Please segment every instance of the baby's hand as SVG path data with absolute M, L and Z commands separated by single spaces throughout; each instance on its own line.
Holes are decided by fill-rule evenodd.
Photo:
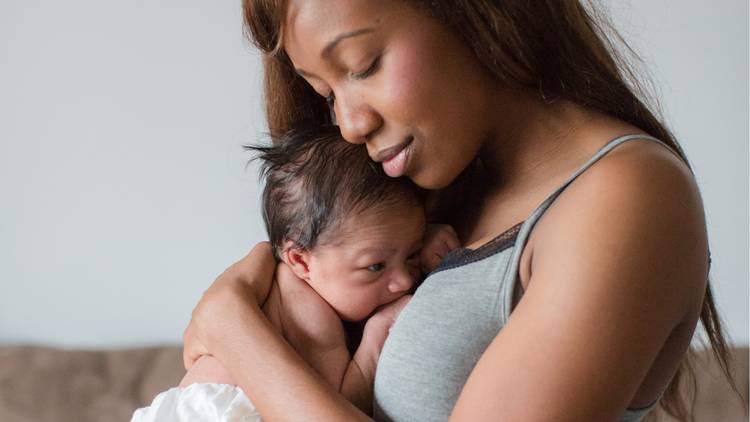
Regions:
M 375 312 L 366 322 L 360 344 L 353 358 L 357 362 L 365 377 L 372 381 L 374 380 L 375 368 L 381 351 L 390 329 L 401 311 L 411 299 L 412 295 L 405 295 L 399 299 L 384 306 Z
M 460 247 L 460 243 L 457 235 L 455 231 L 450 225 L 438 224 L 428 224 L 424 237 L 424 245 L 420 252 L 420 263 L 423 274 L 427 274 L 434 270 L 448 253 Z

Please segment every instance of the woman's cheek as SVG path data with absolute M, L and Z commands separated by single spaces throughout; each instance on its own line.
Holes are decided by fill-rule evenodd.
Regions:
M 417 53 L 409 54 L 409 49 L 403 51 L 393 52 L 383 67 L 384 71 L 384 80 L 379 85 L 384 88 L 381 92 L 383 107 L 382 113 L 403 127 L 410 128 L 417 125 L 419 115 L 423 115 L 424 111 L 429 108 L 429 99 L 423 95 L 429 82 L 421 76 L 420 61 L 414 57 Z

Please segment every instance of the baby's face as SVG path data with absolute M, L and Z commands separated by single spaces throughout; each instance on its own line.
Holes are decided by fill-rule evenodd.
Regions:
M 365 319 L 379 306 L 394 301 L 408 292 L 420 276 L 419 255 L 425 227 L 424 212 L 422 208 L 408 205 L 394 205 L 385 210 L 355 213 L 347 218 L 332 239 L 312 249 L 308 258 L 309 285 L 334 308 L 342 319 L 356 321 Z

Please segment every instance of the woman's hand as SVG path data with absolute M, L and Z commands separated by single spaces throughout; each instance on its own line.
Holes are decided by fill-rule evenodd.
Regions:
M 270 244 L 265 242 L 259 244 L 244 258 L 226 270 L 205 293 L 193 312 L 192 319 L 185 333 L 183 354 L 186 368 L 190 368 L 201 355 L 212 354 L 226 367 L 232 377 L 252 401 L 265 420 L 305 420 L 348 421 L 370 420 L 319 376 L 280 335 L 261 308 L 269 294 L 276 267 Z
M 423 274 L 428 274 L 438 266 L 449 252 L 460 247 L 460 243 L 457 235 L 454 229 L 450 225 L 438 224 L 428 224 L 424 237 L 424 244 L 420 252 L 420 263 Z
M 188 371 L 201 356 L 211 354 L 210 345 L 215 338 L 227 337 L 242 319 L 238 316 L 248 311 L 251 306 L 260 307 L 265 301 L 270 289 L 276 264 L 269 242 L 261 242 L 254 247 L 248 255 L 225 270 L 206 291 L 193 311 L 191 320 L 184 333 L 183 359 L 185 367 Z

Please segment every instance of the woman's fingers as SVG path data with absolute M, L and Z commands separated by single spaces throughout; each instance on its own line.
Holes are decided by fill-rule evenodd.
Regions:
M 273 276 L 277 263 L 273 254 L 273 248 L 269 242 L 260 242 L 254 246 L 246 256 L 229 267 L 217 280 L 229 280 L 235 283 L 239 282 L 255 296 L 259 304 L 264 303 L 271 287 Z M 218 282 L 214 282 L 213 286 Z
M 191 319 L 183 335 L 183 360 L 186 370 L 190 369 L 201 356 L 212 354 L 207 347 L 209 341 L 213 338 L 221 338 L 228 335 L 225 331 L 234 323 L 241 310 L 249 306 L 250 301 L 256 301 L 259 307 L 265 301 L 270 289 L 276 264 L 270 243 L 261 241 L 247 255 L 229 267 L 209 286 L 192 312 Z

